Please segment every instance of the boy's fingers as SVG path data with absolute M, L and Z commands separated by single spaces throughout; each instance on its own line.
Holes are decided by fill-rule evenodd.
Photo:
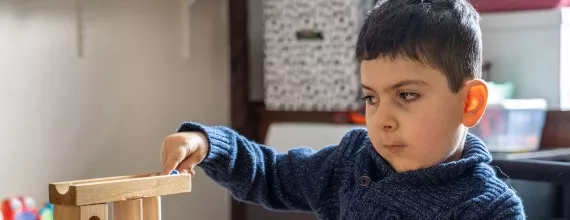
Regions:
M 194 152 L 196 153 L 193 154 L 179 165 L 179 169 L 185 171 L 183 172 L 188 173 L 192 175 L 193 176 L 195 176 L 196 172 L 195 171 L 195 167 L 203 160 L 202 156 L 198 153 Z
M 194 168 L 197 164 L 198 162 L 197 158 L 197 154 L 193 154 L 187 159 L 179 164 L 179 171 L 192 174 L 194 173 Z
M 186 174 L 187 173 L 192 175 L 190 176 L 195 176 L 195 171 L 194 169 L 190 170 L 184 169 L 180 169 L 180 173 Z
M 167 160 L 167 162 L 165 164 L 161 173 L 161 175 L 167 175 L 171 173 L 175 168 L 176 166 L 176 162 L 172 160 Z
M 171 154 L 169 155 L 161 173 L 162 175 L 166 175 L 170 174 L 173 170 L 175 170 L 184 158 L 184 154 L 181 153 L 183 152 L 179 152 L 177 153 Z

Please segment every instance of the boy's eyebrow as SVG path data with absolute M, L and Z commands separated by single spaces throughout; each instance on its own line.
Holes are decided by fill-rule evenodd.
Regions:
M 423 85 L 428 86 L 430 85 L 426 82 L 422 80 L 404 80 L 399 82 L 395 84 L 394 84 L 387 89 L 388 90 L 395 90 L 401 87 L 409 85 Z
M 426 82 L 422 80 L 404 80 L 396 83 L 384 90 L 387 90 L 385 91 L 395 90 L 401 87 L 409 85 L 423 85 L 428 86 L 430 85 Z M 372 91 L 376 91 L 370 87 L 364 84 L 360 84 L 363 89 L 366 89 Z
M 371 87 L 364 84 L 361 84 L 361 86 L 362 88 L 367 90 L 374 91 Z

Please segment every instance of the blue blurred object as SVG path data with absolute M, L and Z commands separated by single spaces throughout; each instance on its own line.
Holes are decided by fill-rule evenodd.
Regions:
M 179 171 L 175 170 L 173 170 L 170 175 L 179 174 Z
M 35 213 L 30 211 L 25 211 L 27 212 L 23 212 L 18 214 L 17 213 L 14 220 L 37 220 L 37 217 Z

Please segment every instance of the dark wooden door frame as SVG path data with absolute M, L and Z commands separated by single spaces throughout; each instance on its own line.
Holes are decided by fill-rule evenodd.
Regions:
M 248 24 L 248 0 L 229 0 L 229 15 L 230 51 L 231 55 L 230 59 L 230 115 L 231 119 L 230 126 L 243 135 L 256 141 L 257 128 L 254 115 L 249 100 L 249 74 L 250 70 Z M 231 201 L 231 220 L 246 220 L 246 207 L 244 203 L 239 202 L 232 198 Z

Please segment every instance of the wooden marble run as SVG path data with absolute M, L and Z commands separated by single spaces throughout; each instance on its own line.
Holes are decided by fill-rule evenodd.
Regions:
M 191 174 L 185 174 L 164 175 L 152 174 L 145 174 L 143 175 L 121 176 L 104 178 L 59 182 L 49 184 L 49 200 L 54 206 L 54 220 L 108 220 L 111 214 L 113 220 L 161 220 L 161 196 L 191 192 Z M 112 213 L 109 213 L 109 206 L 112 206 Z

